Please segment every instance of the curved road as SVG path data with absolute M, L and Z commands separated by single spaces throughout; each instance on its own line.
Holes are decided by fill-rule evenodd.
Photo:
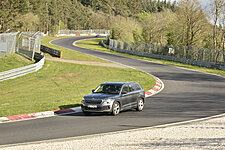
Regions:
M 91 116 L 85 116 L 81 113 L 76 113 L 68 115 L 24 121 L 0 124 L 0 145 L 21 143 L 69 137 L 72 137 L 102 133 L 147 127 L 164 124 L 190 120 L 225 113 L 225 78 L 217 76 L 194 71 L 187 70 L 171 66 L 153 63 L 134 59 L 121 56 L 113 55 L 73 46 L 72 43 L 76 40 L 90 37 L 73 37 L 69 38 L 59 39 L 52 42 L 53 44 L 73 50 L 121 63 L 144 71 L 159 77 L 164 82 L 165 86 L 164 90 L 162 92 L 147 99 L 144 111 L 140 112 L 130 111 L 125 112 L 116 117 L 102 114 L 98 114 Z

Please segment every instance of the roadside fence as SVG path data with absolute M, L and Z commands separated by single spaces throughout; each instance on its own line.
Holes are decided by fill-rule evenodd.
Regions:
M 31 51 L 34 53 L 30 57 L 33 61 L 34 57 L 35 52 L 36 53 L 40 53 L 41 37 L 41 33 L 39 32 L 17 32 L 13 33 L 4 33 L 0 34 L 0 57 L 2 57 L 10 53 L 20 52 L 21 48 L 23 50 Z
M 4 33 L 0 34 L 0 57 L 2 57 L 9 54 L 10 53 L 15 53 L 16 48 L 17 38 L 18 32 L 13 32 L 15 33 Z
M 91 34 L 93 33 L 104 34 L 109 34 L 110 32 L 110 30 L 98 29 L 94 29 L 96 30 L 59 30 L 58 33 L 61 34 L 89 34 L 87 33 Z
M 18 68 L 2 72 L 0 72 L 0 81 L 2 81 L 15 78 L 21 76 L 25 75 L 29 73 L 34 72 L 42 68 L 45 59 L 44 55 L 40 53 L 41 41 L 41 36 L 40 32 L 20 32 L 22 33 L 16 32 L 18 33 L 10 33 L 0 34 L 0 50 L 4 50 L 2 53 L 5 55 L 11 53 L 15 53 L 15 52 L 24 54 L 25 55 L 33 60 L 37 63 L 23 67 Z
M 34 57 L 35 52 L 36 53 L 40 53 L 41 41 L 41 33 L 39 32 L 23 32 L 18 35 L 17 47 L 16 52 L 22 53 L 25 52 L 21 50 L 32 51 L 32 55 L 30 55 L 30 52 L 28 56 L 26 52 L 25 55 L 26 55 L 32 59 L 33 61 Z
M 207 48 L 191 47 L 192 46 L 186 47 L 188 46 L 174 45 L 167 45 L 165 46 L 157 44 L 140 43 L 128 42 L 124 42 L 118 41 L 111 39 L 107 39 L 106 44 L 102 42 L 103 45 L 108 48 L 112 50 L 131 54 L 136 55 L 148 57 L 152 58 L 168 60 L 178 62 L 194 65 L 203 67 L 220 69 L 225 70 L 225 52 L 220 50 L 216 50 Z
M 106 36 L 110 35 L 110 30 L 97 29 L 95 30 L 60 30 L 59 29 L 58 34 L 54 35 L 57 37 L 62 36 L 94 36 L 98 35 L 102 36 Z

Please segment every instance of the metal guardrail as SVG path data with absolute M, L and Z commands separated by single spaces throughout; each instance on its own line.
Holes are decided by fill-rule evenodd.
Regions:
M 42 59 L 36 63 L 34 64 L 23 67 L 18 68 L 2 72 L 0 72 L 0 81 L 2 81 L 15 78 L 21 76 L 25 75 L 29 73 L 31 73 L 37 71 L 42 68 L 42 67 L 44 64 L 45 57 L 43 55 L 39 54 L 37 55 L 41 55 Z
M 144 48 L 145 47 L 141 47 L 141 49 L 144 49 L 144 50 L 141 50 L 136 48 L 130 47 L 129 47 L 120 46 L 125 44 L 123 42 L 115 41 L 117 40 L 108 39 L 107 44 L 104 43 L 104 41 L 102 41 L 102 45 L 107 48 L 112 50 L 115 51 L 126 53 L 134 55 L 142 56 L 146 57 L 159 59 L 166 60 L 183 63 L 189 64 L 202 67 L 219 69 L 221 70 L 225 70 L 225 64 L 222 62 L 216 62 L 218 63 L 205 61 L 200 60 L 196 60 L 188 58 L 184 58 L 176 57 L 176 55 L 166 55 L 154 53 L 150 53 L 150 52 L 145 50 Z M 169 49 L 168 47 L 167 54 L 171 51 L 172 51 L 171 53 L 175 51 L 174 49 Z M 209 56 L 210 60 L 212 58 L 211 55 Z M 154 51 L 158 51 L 157 47 Z M 222 58 L 221 60 L 223 61 Z
M 56 57 L 62 58 L 62 52 L 58 50 L 56 50 L 52 48 L 46 47 L 48 46 L 41 45 L 41 51 L 45 53 L 48 53 L 53 56 Z

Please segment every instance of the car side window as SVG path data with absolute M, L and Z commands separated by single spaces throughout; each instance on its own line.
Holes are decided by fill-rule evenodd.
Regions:
M 126 86 L 123 86 L 123 90 L 121 90 L 127 93 L 129 92 L 129 88 L 128 85 L 124 85 Z
M 134 85 L 135 90 L 141 90 L 140 86 L 137 84 Z
M 135 91 L 136 91 L 134 84 L 130 84 L 132 85 L 129 85 L 130 92 Z

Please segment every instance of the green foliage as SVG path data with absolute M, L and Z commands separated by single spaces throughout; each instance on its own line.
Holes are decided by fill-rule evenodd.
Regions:
M 31 30 L 32 31 L 36 31 L 39 24 L 38 25 L 39 19 L 40 18 L 36 15 L 35 15 L 31 12 L 28 13 L 20 16 L 19 16 L 15 18 L 16 27 L 23 31 L 27 31 Z
M 176 1 L 175 0 L 173 4 L 170 3 L 170 1 L 164 0 L 165 1 L 155 0 L 142 0 L 142 7 L 145 12 L 149 12 L 154 13 L 163 11 L 165 9 L 172 9 L 170 10 L 174 11 Z
M 144 11 L 142 12 L 137 15 L 137 19 L 140 21 L 142 21 L 148 17 L 150 17 L 151 13 L 150 15 L 150 12 L 146 12 Z
M 118 16 L 116 17 L 114 17 L 111 23 L 111 38 L 122 41 L 131 42 L 135 41 L 134 40 L 133 31 L 137 31 L 140 27 L 139 23 L 135 20 L 130 18 L 126 18 Z
M 174 34 L 171 32 L 170 31 L 167 35 L 167 44 L 170 45 L 175 45 L 174 38 Z
M 174 21 L 175 15 L 171 10 L 165 9 L 166 10 L 159 12 L 161 13 L 153 13 L 150 15 L 146 16 L 141 20 L 142 28 L 141 39 L 143 40 L 140 42 L 151 43 L 157 43 L 165 45 L 168 41 L 168 33 L 170 32 L 169 27 L 172 26 L 173 21 Z
M 0 14 L 1 18 L 0 23 L 0 32 L 5 32 L 7 29 L 25 31 L 40 31 L 45 32 L 49 31 L 53 33 L 59 32 L 58 31 L 59 20 L 64 25 L 64 29 L 78 30 L 83 29 L 90 29 L 88 28 L 98 29 L 102 28 L 109 29 L 109 23 L 108 19 L 115 16 L 130 17 L 141 16 L 145 12 L 160 12 L 165 8 L 172 7 L 170 3 L 157 1 L 147 0 L 138 1 L 136 0 L 96 0 L 31 0 L 5 0 L 0 3 Z M 107 15 L 107 18 L 102 17 Z
M 131 16 L 133 16 L 134 14 L 138 14 L 142 9 L 141 7 L 141 3 L 140 1 L 132 0 L 112 0 L 114 1 L 108 0 L 79 0 L 83 5 L 87 7 L 91 7 L 94 11 L 103 11 L 105 13 L 111 14 L 116 16 L 119 15 L 126 17 Z

